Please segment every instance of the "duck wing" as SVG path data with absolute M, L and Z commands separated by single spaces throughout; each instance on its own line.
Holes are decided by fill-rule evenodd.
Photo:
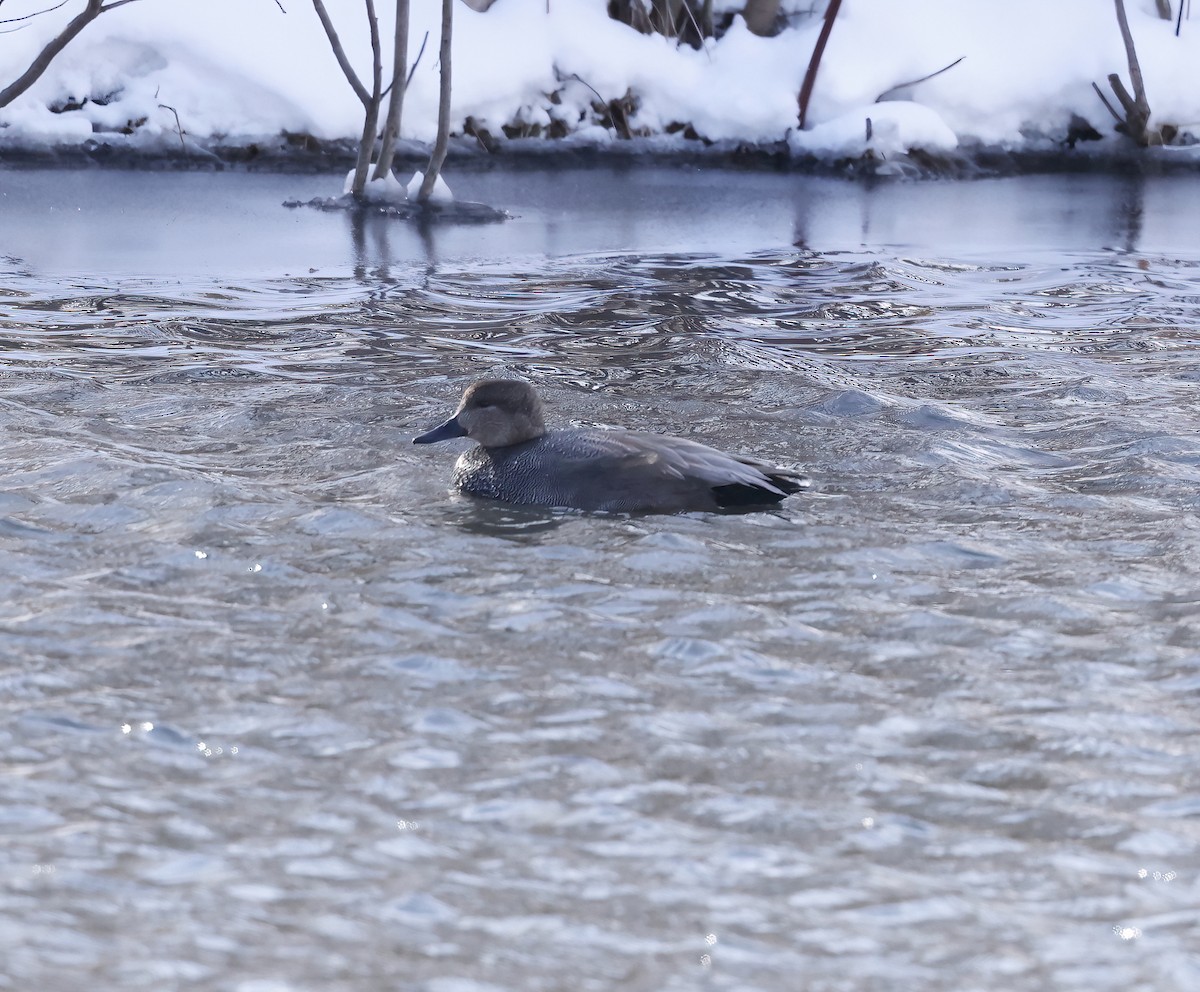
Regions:
M 750 457 L 732 455 L 692 440 L 647 432 L 619 430 L 555 431 L 545 437 L 560 455 L 558 470 L 564 476 L 575 477 L 589 496 L 573 501 L 573 505 L 594 502 L 586 508 L 625 510 L 676 510 L 733 508 L 772 504 L 806 487 L 807 481 L 803 476 Z

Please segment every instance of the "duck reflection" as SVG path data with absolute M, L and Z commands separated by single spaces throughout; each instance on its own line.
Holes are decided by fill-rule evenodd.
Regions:
M 555 532 L 568 521 L 582 516 L 579 511 L 509 504 L 498 501 L 483 500 L 458 496 L 454 501 L 455 518 L 452 522 L 464 533 L 499 538 L 519 543 L 529 543 L 529 537 Z

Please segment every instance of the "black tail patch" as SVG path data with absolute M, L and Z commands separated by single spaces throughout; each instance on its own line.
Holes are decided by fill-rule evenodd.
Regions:
M 803 491 L 808 485 L 808 480 L 798 476 L 782 474 L 768 474 L 768 480 L 781 491 L 775 492 L 765 488 L 743 483 L 737 483 L 713 487 L 713 492 L 718 505 L 723 508 L 733 509 L 758 506 L 766 506 L 778 503 L 788 496 Z

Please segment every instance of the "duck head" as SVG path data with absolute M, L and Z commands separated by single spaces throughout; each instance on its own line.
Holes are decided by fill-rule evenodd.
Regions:
M 545 432 L 542 402 L 531 385 L 521 380 L 490 379 L 477 381 L 466 390 L 454 415 L 443 424 L 413 439 L 414 444 L 427 444 L 460 437 L 468 437 L 486 448 L 506 447 L 542 436 Z

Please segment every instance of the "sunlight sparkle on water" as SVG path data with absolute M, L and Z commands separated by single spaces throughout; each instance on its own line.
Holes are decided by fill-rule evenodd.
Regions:
M 154 728 L 154 723 L 147 721 L 136 724 L 136 729 L 144 733 L 150 733 Z M 129 723 L 123 723 L 120 728 L 122 733 L 127 735 L 134 732 L 135 726 Z
M 1168 882 L 1172 881 L 1177 877 L 1177 873 L 1173 870 L 1164 872 L 1156 870 L 1152 872 L 1145 868 L 1141 868 L 1136 872 L 1139 879 L 1151 878 L 1155 881 L 1159 881 Z
M 196 744 L 197 749 L 204 757 L 221 757 L 227 753 L 231 756 L 236 756 L 239 752 L 239 747 L 235 745 L 229 747 L 227 751 L 223 746 L 212 746 L 203 741 L 198 741 Z

